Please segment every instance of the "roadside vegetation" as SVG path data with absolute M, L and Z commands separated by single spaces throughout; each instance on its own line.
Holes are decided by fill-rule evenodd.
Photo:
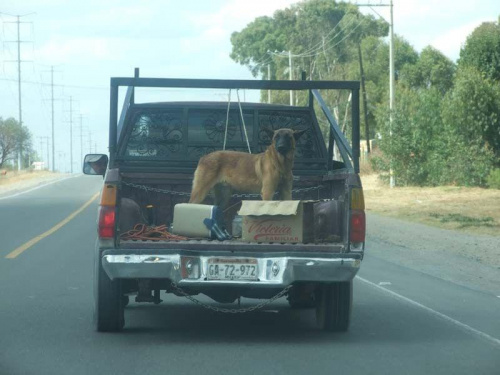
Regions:
M 500 190 L 477 187 L 451 186 L 423 187 L 413 186 L 397 187 L 390 189 L 387 182 L 383 181 L 377 173 L 366 174 L 362 173 L 361 177 L 364 190 L 366 207 L 367 211 L 410 221 L 417 222 L 447 229 L 457 230 L 467 233 L 500 236 Z
M 22 161 L 23 169 L 29 165 L 29 161 L 34 159 L 36 155 L 32 148 L 32 137 L 28 128 L 22 125 L 14 118 L 3 119 L 0 115 L 0 173 L 12 168 L 14 162 L 17 162 L 17 157 L 19 153 L 22 155 Z
M 462 48 L 457 62 L 452 61 L 437 49 L 429 46 L 418 52 L 402 37 L 395 35 L 395 65 L 396 85 L 395 106 L 393 113 L 389 113 L 389 65 L 388 26 L 384 19 L 361 13 L 356 5 L 328 0 L 311 0 L 297 3 L 286 9 L 276 11 L 272 17 L 258 17 L 243 29 L 232 34 L 232 59 L 248 67 L 255 77 L 278 79 L 300 79 L 303 73 L 306 79 L 319 80 L 358 80 L 362 81 L 361 104 L 362 139 L 374 139 L 379 148 L 379 153 L 370 157 L 373 168 L 384 179 L 388 180 L 389 170 L 393 170 L 397 186 L 439 186 L 488 187 L 499 189 L 500 183 L 500 21 L 483 23 L 470 34 Z M 349 92 L 338 92 L 325 98 L 346 135 L 350 137 Z M 273 103 L 289 104 L 289 92 L 279 92 L 271 97 Z M 308 99 L 305 92 L 294 96 L 294 104 L 305 105 Z M 261 99 L 267 102 L 267 92 L 261 92 Z M 429 218 L 436 221 L 449 219 Z

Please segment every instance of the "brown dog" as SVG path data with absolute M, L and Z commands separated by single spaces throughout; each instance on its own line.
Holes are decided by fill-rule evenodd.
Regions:
M 231 196 L 231 190 L 236 190 L 245 193 L 260 193 L 263 200 L 271 200 L 277 190 L 280 200 L 292 200 L 292 186 L 293 178 L 292 171 L 294 159 L 295 143 L 306 130 L 296 131 L 289 129 L 279 129 L 274 132 L 266 130 L 272 138 L 272 142 L 265 152 L 257 154 L 250 154 L 242 152 L 228 151 L 217 151 L 203 156 L 199 161 L 194 177 L 190 203 L 201 203 L 212 188 L 214 188 L 216 204 L 225 207 Z

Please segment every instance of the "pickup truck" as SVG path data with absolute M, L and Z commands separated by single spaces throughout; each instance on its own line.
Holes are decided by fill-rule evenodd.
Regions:
M 111 77 L 109 137 L 109 156 L 102 154 L 86 155 L 84 162 L 84 173 L 105 176 L 98 213 L 94 281 L 95 311 L 94 318 L 97 331 L 120 331 L 125 325 L 125 309 L 132 295 L 137 303 L 161 303 L 160 294 L 164 292 L 187 298 L 214 311 L 235 312 L 239 305 L 229 305 L 243 297 L 265 301 L 240 311 L 251 311 L 286 295 L 291 308 L 315 308 L 319 328 L 330 331 L 346 331 L 350 323 L 353 294 L 353 280 L 360 267 L 365 247 L 365 218 L 363 193 L 359 174 L 359 81 L 341 81 L 202 80 L 196 79 L 140 78 L 137 69 L 135 77 Z M 175 204 L 188 202 L 194 173 L 201 155 L 221 149 L 226 135 L 228 150 L 263 152 L 270 143 L 269 131 L 281 128 L 308 129 L 296 144 L 293 174 L 293 199 L 303 201 L 334 202 L 327 221 L 331 235 L 328 241 L 303 243 L 260 243 L 237 240 L 132 238 L 125 236 L 137 224 L 162 226 L 170 230 Z M 135 102 L 136 88 L 223 89 L 279 90 L 301 92 L 305 106 L 242 102 L 188 102 Z M 352 142 L 346 139 L 320 94 L 333 90 L 345 90 L 352 95 L 350 124 Z M 245 262 L 255 265 L 253 278 L 210 278 L 208 266 L 214 258 L 235 265 Z M 237 209 L 225 213 L 235 217 L 240 200 L 260 200 L 261 196 L 248 196 L 234 194 L 230 206 Z M 122 109 L 118 111 L 119 88 L 125 93 Z M 214 301 L 196 295 L 206 295 Z

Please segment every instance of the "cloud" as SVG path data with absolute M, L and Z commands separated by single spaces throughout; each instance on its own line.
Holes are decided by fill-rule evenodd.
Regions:
M 292 4 L 297 2 L 297 0 L 275 0 L 271 1 L 257 0 L 251 1 L 231 0 L 225 2 L 223 6 L 211 12 L 203 12 L 192 15 L 188 14 L 186 16 L 196 34 L 187 37 L 181 38 L 181 47 L 183 53 L 202 55 L 209 59 L 216 59 L 221 64 L 235 64 L 230 61 L 228 56 L 231 49 L 230 38 L 232 32 L 240 30 L 257 17 L 266 15 L 271 16 L 276 10 L 288 7 Z
M 252 21 L 257 17 L 266 15 L 271 16 L 276 10 L 285 8 L 297 2 L 297 0 L 272 0 L 274 1 L 264 0 L 244 1 L 238 0 L 232 0 L 225 2 L 224 6 L 213 12 L 208 12 L 195 15 L 190 17 L 193 26 L 203 28 L 209 28 L 215 25 L 224 29 L 229 33 L 243 27 Z
M 467 37 L 483 22 L 491 21 L 487 19 L 480 19 L 449 30 L 432 40 L 431 45 L 442 52 L 453 60 L 457 60 L 459 56 L 460 50 L 466 41 Z
M 108 60 L 114 58 L 114 50 L 117 48 L 109 38 L 87 37 L 81 37 L 79 38 L 69 38 L 65 39 L 59 38 L 53 38 L 47 43 L 41 46 L 37 49 L 36 54 L 37 58 L 43 63 L 52 64 L 67 64 L 77 61 L 96 60 Z
M 432 1 L 412 0 L 396 1 L 394 7 L 394 17 L 410 21 L 421 22 L 426 19 L 453 19 L 460 15 L 466 15 L 473 11 L 478 6 L 472 1 L 464 1 L 448 0 Z

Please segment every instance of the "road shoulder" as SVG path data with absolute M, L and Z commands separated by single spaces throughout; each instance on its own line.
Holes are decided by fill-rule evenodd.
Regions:
M 472 235 L 392 218 L 368 212 L 367 223 L 367 252 L 385 260 L 464 286 L 494 294 L 500 296 L 500 238 L 486 235 Z
M 72 176 L 68 174 L 54 173 L 45 173 L 41 174 L 33 173 L 35 174 L 24 175 L 20 178 L 10 181 L 3 180 L 0 186 L 0 199 L 9 198 L 35 189 L 70 177 Z

